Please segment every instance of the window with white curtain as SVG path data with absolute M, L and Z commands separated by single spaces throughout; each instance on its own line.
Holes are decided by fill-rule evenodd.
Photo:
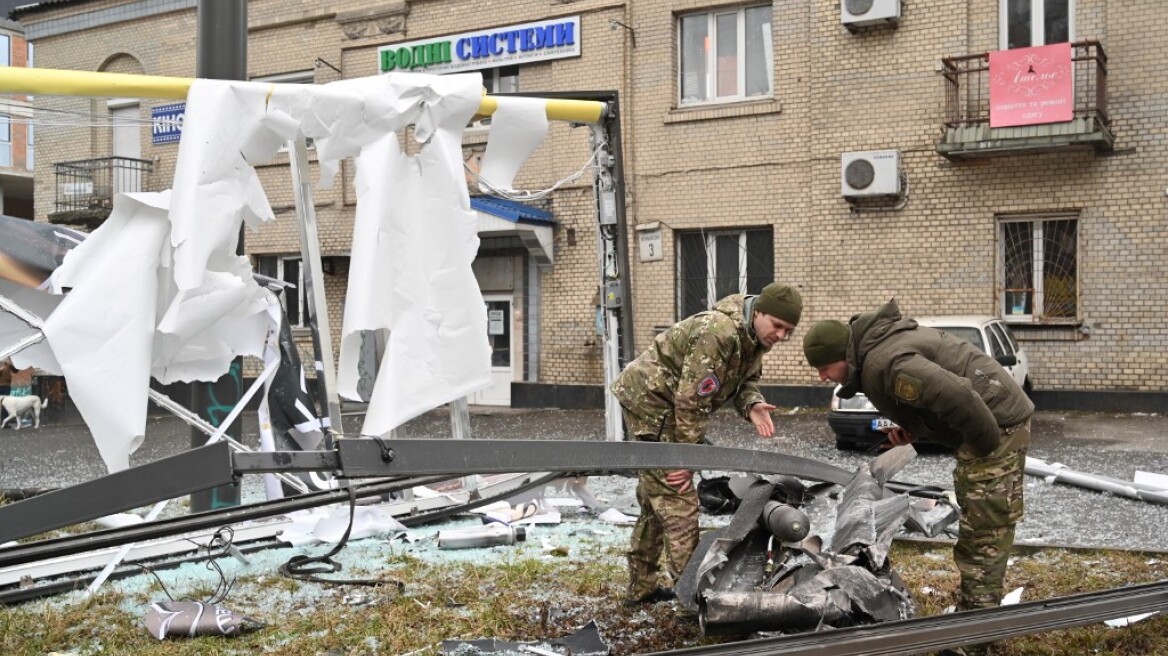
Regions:
M 681 15 L 678 19 L 679 47 L 678 58 L 680 105 L 747 100 L 771 95 L 773 77 L 772 6 L 768 5 L 730 8 Z

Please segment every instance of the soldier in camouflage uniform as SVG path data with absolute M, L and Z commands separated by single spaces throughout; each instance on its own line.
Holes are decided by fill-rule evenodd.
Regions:
M 612 392 L 620 403 L 628 437 L 644 441 L 697 444 L 704 441 L 709 415 L 732 399 L 740 415 L 754 425 L 759 436 L 770 437 L 775 429 L 769 412 L 776 407 L 766 402 L 758 387 L 763 357 L 776 343 L 788 339 L 801 314 L 802 299 L 795 289 L 777 283 L 766 286 L 758 296 L 731 295 L 718 301 L 714 309 L 687 317 L 656 337 L 652 345 L 625 368 L 612 386 Z M 637 500 L 642 509 L 632 535 L 628 559 L 630 574 L 628 603 L 651 602 L 672 598 L 672 590 L 662 582 L 661 561 L 664 552 L 669 576 L 675 582 L 696 547 L 698 536 L 698 499 L 689 470 L 656 470 L 638 472 Z
M 879 411 L 899 426 L 888 431 L 893 445 L 905 444 L 924 436 L 955 449 L 957 463 L 954 472 L 955 491 L 961 515 L 958 541 L 954 548 L 954 559 L 962 578 L 958 610 L 997 606 L 1001 601 L 1006 565 L 1014 540 L 1015 526 L 1023 517 L 1023 477 L 1034 404 L 996 360 L 964 340 L 935 329 L 918 326 L 914 320 L 902 316 L 894 300 L 871 312 L 857 315 L 846 325 L 838 321 L 818 321 L 804 338 L 804 352 L 809 364 L 817 369 L 821 379 L 843 385 L 838 395 L 847 399 L 862 391 Z M 985 645 L 966 649 L 966 653 L 986 653 Z

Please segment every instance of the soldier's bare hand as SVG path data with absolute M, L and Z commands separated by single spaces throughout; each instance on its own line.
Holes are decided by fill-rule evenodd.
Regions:
M 889 440 L 893 445 L 898 446 L 908 444 L 914 441 L 916 438 L 900 426 L 888 428 L 882 429 L 888 436 Z
M 774 425 L 770 413 L 777 407 L 762 401 L 751 406 L 749 413 L 750 419 L 760 437 L 772 437 L 774 433 Z
M 687 493 L 692 487 L 693 472 L 688 470 L 672 470 L 667 473 L 665 479 L 667 484 L 676 489 L 678 493 Z

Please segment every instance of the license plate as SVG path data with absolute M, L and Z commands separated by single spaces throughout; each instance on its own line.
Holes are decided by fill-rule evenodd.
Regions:
M 886 418 L 882 417 L 879 417 L 871 420 L 871 427 L 873 431 L 881 431 L 888 428 L 896 428 L 897 424 Z

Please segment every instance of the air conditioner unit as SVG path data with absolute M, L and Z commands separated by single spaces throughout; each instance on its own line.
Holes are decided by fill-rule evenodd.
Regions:
M 841 0 L 841 21 L 849 30 L 859 27 L 882 24 L 896 24 L 900 18 L 901 0 Z
M 890 196 L 899 195 L 901 191 L 900 162 L 900 152 L 896 150 L 845 152 L 841 158 L 841 193 L 845 197 Z

